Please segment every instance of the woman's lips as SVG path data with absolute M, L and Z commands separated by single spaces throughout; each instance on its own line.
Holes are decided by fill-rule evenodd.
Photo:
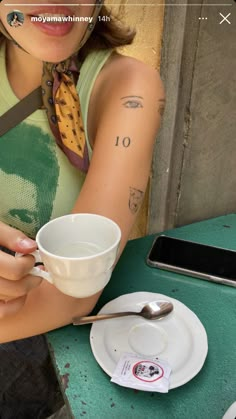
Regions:
M 40 9 L 33 10 L 30 12 L 28 12 L 28 15 L 33 16 L 37 16 L 40 14 L 52 14 L 50 15 L 58 14 L 62 14 L 66 16 L 73 16 L 74 14 L 74 12 L 69 8 L 65 6 L 55 5 L 56 6 L 51 6 L 39 8 Z
M 72 29 L 72 28 L 74 24 L 73 22 L 57 22 L 59 23 L 51 22 L 53 23 L 48 22 L 42 23 L 44 22 L 33 21 L 32 24 L 36 27 L 42 32 L 50 36 L 56 36 L 58 37 L 67 35 Z
M 69 33 L 72 28 L 74 23 L 72 19 L 70 20 L 67 18 L 73 18 L 74 13 L 70 8 L 62 6 L 58 6 L 50 6 L 31 11 L 28 15 L 30 17 L 31 23 L 44 33 L 50 36 L 63 36 Z M 49 19 L 52 18 L 52 21 Z

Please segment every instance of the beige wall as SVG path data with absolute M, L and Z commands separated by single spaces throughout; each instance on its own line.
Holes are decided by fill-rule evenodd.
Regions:
M 164 8 L 164 4 L 160 6 L 150 6 L 150 3 L 155 3 L 155 1 L 145 0 L 120 0 L 119 2 L 116 0 L 110 0 L 108 4 L 115 4 L 120 3 L 120 6 L 112 6 L 112 11 L 120 13 L 123 17 L 123 21 L 133 28 L 136 28 L 137 34 L 133 44 L 121 49 L 121 52 L 134 57 L 149 64 L 158 69 L 160 62 L 160 55 L 163 26 Z M 138 3 L 142 4 L 141 6 L 137 6 Z M 160 5 L 161 1 L 158 2 Z
M 116 0 L 110 0 L 108 4 L 116 4 L 112 7 L 112 11 L 121 13 L 123 17 L 123 21 L 133 28 L 136 28 L 137 33 L 133 44 L 120 49 L 120 52 L 138 59 L 152 66 L 159 70 L 160 62 L 161 42 L 162 38 L 164 11 L 164 4 L 160 6 L 150 6 L 150 3 L 155 3 L 155 0 L 152 1 L 148 0 L 119 0 L 120 6 L 115 5 L 119 2 Z M 139 237 L 146 234 L 146 226 L 148 214 L 148 191 L 147 191 L 145 200 L 139 214 L 138 219 L 132 233 L 131 238 Z M 131 4 L 138 4 L 140 2 L 141 6 L 136 6 Z M 162 1 L 158 1 L 159 5 Z

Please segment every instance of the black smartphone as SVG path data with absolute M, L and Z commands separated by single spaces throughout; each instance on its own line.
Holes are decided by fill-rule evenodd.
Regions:
M 160 235 L 155 239 L 147 258 L 147 264 L 150 266 L 175 272 L 191 276 L 236 287 L 236 251 L 202 244 L 172 237 L 164 235 Z

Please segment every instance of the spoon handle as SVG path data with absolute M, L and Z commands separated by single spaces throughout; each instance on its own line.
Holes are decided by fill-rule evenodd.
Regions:
M 138 312 L 126 311 L 128 312 L 122 312 L 106 314 L 103 314 L 91 316 L 77 317 L 73 318 L 72 321 L 73 325 L 78 326 L 76 325 L 81 325 L 95 322 L 96 321 L 102 320 L 115 318 L 118 317 L 122 317 L 132 315 L 140 315 L 140 313 Z

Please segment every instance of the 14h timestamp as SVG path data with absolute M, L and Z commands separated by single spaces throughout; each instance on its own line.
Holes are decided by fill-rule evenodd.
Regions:
M 98 21 L 103 22 L 110 22 L 111 21 L 111 17 L 106 15 L 104 16 L 98 16 Z

